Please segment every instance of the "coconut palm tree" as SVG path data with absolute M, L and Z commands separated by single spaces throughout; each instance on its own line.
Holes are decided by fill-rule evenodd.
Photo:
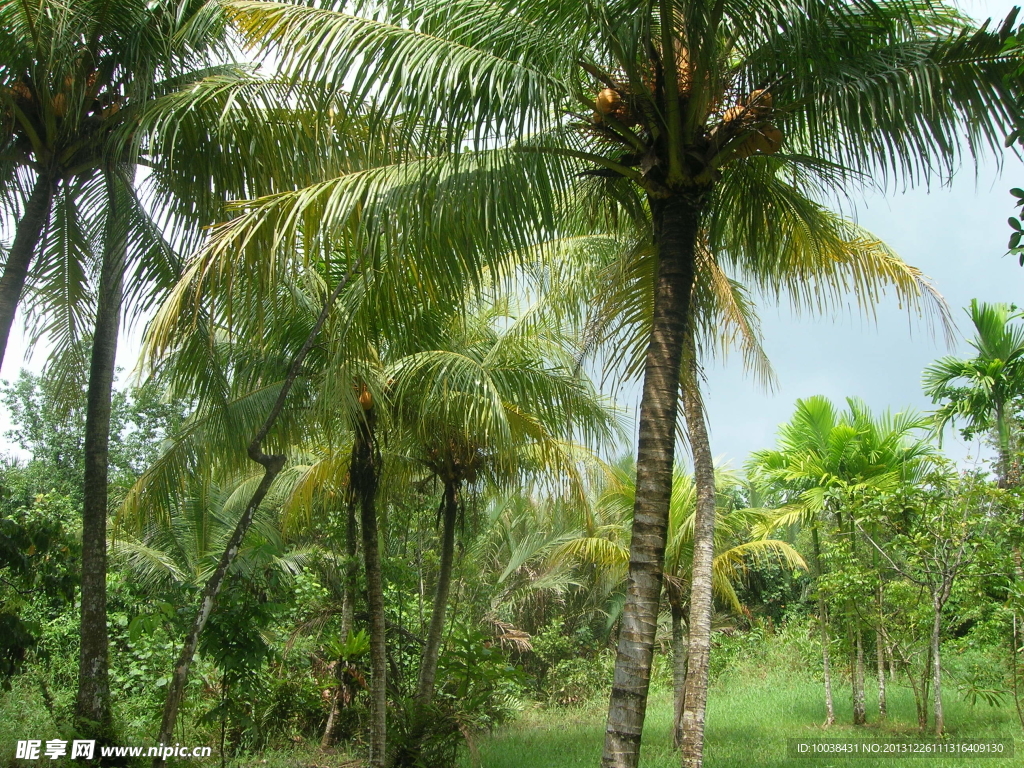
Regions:
M 806 568 L 803 558 L 785 541 L 759 537 L 751 538 L 751 531 L 765 528 L 772 522 L 772 515 L 763 509 L 736 509 L 734 492 L 742 483 L 735 472 L 717 466 L 713 486 L 716 490 L 714 540 L 711 571 L 714 596 L 723 606 L 737 611 L 741 608 L 735 589 L 751 559 L 775 558 L 793 569 Z M 665 564 L 665 590 L 671 619 L 674 668 L 675 713 L 672 738 L 678 748 L 682 743 L 682 718 L 688 673 L 687 668 L 686 611 L 689 600 L 689 582 L 698 575 L 694 573 L 694 552 L 697 541 L 696 531 L 698 498 L 701 489 L 693 475 L 677 467 L 674 476 Z M 608 487 L 602 495 L 605 504 L 614 507 L 627 519 L 636 493 L 634 465 L 630 459 L 614 466 Z M 628 565 L 628 550 L 624 550 L 622 565 Z
M 1007 304 L 990 304 L 972 300 L 968 313 L 975 331 L 974 337 L 967 341 L 977 354 L 969 360 L 946 356 L 927 367 L 923 374 L 924 391 L 936 403 L 942 403 L 935 415 L 940 430 L 950 421 L 964 420 L 963 434 L 968 438 L 990 429 L 994 434 L 998 452 L 997 474 L 1000 485 L 1004 488 L 1008 482 L 1011 459 L 1011 415 L 1008 410 L 1013 399 L 1024 394 L 1024 325 L 1011 322 L 1020 316 Z
M 629 591 L 609 715 L 604 763 L 610 766 L 636 766 L 647 695 L 673 464 L 678 381 L 699 238 L 708 231 L 712 250 L 770 280 L 793 263 L 777 257 L 791 230 L 800 232 L 801 253 L 813 252 L 831 237 L 818 208 L 779 182 L 785 169 L 801 191 L 844 188 L 860 172 L 915 177 L 950 164 L 964 139 L 972 150 L 997 145 L 1009 120 L 1001 74 L 1013 65 L 1000 51 L 1010 29 L 967 35 L 962 20 L 944 7 L 892 2 L 851 5 L 827 0 L 812 8 L 776 2 L 761 6 L 661 0 L 635 9 L 612 2 L 595 5 L 524 1 L 498 6 L 442 2 L 385 4 L 364 15 L 291 4 L 238 0 L 232 6 L 250 42 L 274 45 L 289 74 L 355 84 L 354 97 L 372 94 L 380 106 L 416 114 L 482 149 L 406 172 L 403 192 L 388 199 L 387 213 L 404 221 L 403 234 L 429 243 L 442 238 L 515 246 L 544 230 L 557 193 L 579 172 L 590 174 L 618 201 L 639 199 L 652 216 L 658 267 L 640 422 L 639 482 Z M 343 220 L 380 178 L 352 177 L 260 201 L 223 233 L 223 258 L 264 229 L 286 238 L 288 228 L 315 210 Z M 467 265 L 461 255 L 436 265 L 446 275 Z
M 396 448 L 425 469 L 442 486 L 440 565 L 415 695 L 416 707 L 425 711 L 432 703 L 454 560 L 456 528 L 467 487 L 490 487 L 502 489 L 524 485 L 528 478 L 548 476 L 560 483 L 576 475 L 577 452 L 574 439 L 596 449 L 612 440 L 616 429 L 605 404 L 586 379 L 574 370 L 573 359 L 554 329 L 512 309 L 508 301 L 499 298 L 465 318 L 453 317 L 443 346 L 407 354 L 389 367 L 387 396 L 393 403 Z M 413 726 L 409 742 L 396 753 L 394 765 L 415 765 L 426 721 Z
M 853 515 L 844 515 L 843 500 L 851 494 L 867 489 L 892 489 L 921 475 L 935 455 L 935 448 L 923 439 L 913 437 L 928 427 L 926 418 L 910 411 L 874 417 L 866 405 L 855 399 L 848 399 L 848 411 L 840 413 L 825 396 L 798 400 L 793 418 L 779 429 L 778 448 L 755 452 L 749 462 L 749 468 L 757 483 L 773 490 L 783 503 L 771 527 L 780 528 L 798 524 L 810 528 L 814 577 L 819 581 L 823 574 L 821 537 L 827 522 L 852 540 L 857 539 Z M 817 589 L 818 619 L 821 632 L 827 726 L 834 722 L 831 671 L 829 614 L 824 592 Z M 863 724 L 863 657 L 859 653 L 854 662 L 853 687 L 855 724 Z M 862 644 L 859 625 L 856 629 L 858 648 Z
M 0 13 L 0 45 L 5 63 L 1 75 L 0 97 L 6 129 L 0 147 L 0 193 L 7 204 L 16 199 L 19 185 L 31 185 L 33 190 L 24 204 L 0 282 L 0 360 L 33 262 L 34 293 L 28 312 L 39 317 L 39 330 L 56 342 L 55 357 L 73 367 L 80 364 L 78 340 L 91 329 L 85 440 L 80 668 L 76 715 L 79 724 L 107 742 L 113 736 L 107 677 L 106 574 L 107 460 L 116 347 L 123 301 L 137 301 L 144 285 L 159 282 L 175 271 L 173 254 L 139 200 L 133 174 L 138 158 L 133 136 L 141 111 L 157 97 L 193 79 L 226 49 L 222 13 L 203 2 L 149 3 L 127 0 L 117 2 L 6 4 Z M 125 276 L 132 267 L 139 271 L 126 289 Z

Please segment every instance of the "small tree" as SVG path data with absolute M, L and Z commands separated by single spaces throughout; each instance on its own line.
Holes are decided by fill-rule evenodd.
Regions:
M 927 590 L 931 605 L 931 623 L 929 652 L 934 714 L 934 734 L 941 738 L 945 730 L 941 685 L 942 681 L 941 644 L 943 625 L 943 613 L 958 579 L 985 561 L 989 533 L 996 523 L 1003 502 L 1002 495 L 976 474 L 953 475 L 947 471 L 933 472 L 921 485 L 906 484 L 893 494 L 879 494 L 874 503 L 867 506 L 864 517 L 856 523 L 859 530 L 892 570 L 910 582 Z M 889 528 L 892 534 L 888 546 L 883 547 L 864 528 L 866 519 Z

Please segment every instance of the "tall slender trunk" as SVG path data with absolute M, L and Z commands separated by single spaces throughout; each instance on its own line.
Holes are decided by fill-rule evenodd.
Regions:
M 112 171 L 106 175 L 107 197 L 107 219 L 88 381 L 84 446 L 83 508 L 82 517 L 81 634 L 78 687 L 75 712 L 77 727 L 101 743 L 110 742 L 115 738 L 109 691 L 106 583 L 107 567 L 108 464 L 113 382 L 121 311 L 126 240 L 119 214 L 117 182 Z
M 357 555 L 357 543 L 356 504 L 353 498 L 346 505 L 346 538 L 345 542 L 346 556 L 342 584 L 343 594 L 342 598 L 341 623 L 339 634 L 343 642 L 348 638 L 353 628 L 357 569 L 355 560 Z M 326 749 L 333 745 L 335 725 L 339 711 L 342 692 L 342 683 L 341 674 L 344 668 L 343 660 L 337 658 L 336 662 L 337 683 L 334 694 L 331 698 L 331 707 L 320 745 L 320 749 Z
M 424 649 L 422 654 L 414 705 L 407 741 L 395 752 L 393 766 L 420 766 L 421 749 L 430 717 L 429 708 L 435 693 L 435 685 L 454 564 L 455 534 L 458 512 L 459 481 L 445 480 L 441 506 L 442 532 L 441 551 L 438 576 Z
M 884 720 L 887 716 L 887 700 L 885 644 L 884 646 L 883 635 L 880 631 L 876 636 L 876 669 L 878 688 L 878 704 L 879 718 Z
M 885 719 L 887 715 L 886 659 L 886 649 L 884 615 L 884 589 L 880 582 L 876 594 L 876 604 L 878 620 L 876 631 L 876 669 L 878 689 L 878 706 L 880 719 Z
M 687 637 L 683 630 L 683 609 L 680 599 L 676 597 L 670 597 L 670 604 L 672 624 L 673 672 L 674 705 L 673 710 L 673 749 L 680 749 L 682 745 L 682 717 L 685 695 L 687 672 Z
M 679 377 L 694 275 L 695 253 L 704 202 L 703 193 L 650 200 L 659 259 L 655 288 L 651 336 L 645 359 L 643 392 L 640 409 L 636 487 L 626 598 L 620 620 L 619 637 L 602 760 L 603 768 L 637 768 L 646 709 L 659 607 L 674 459 Z
M 925 662 L 921 671 L 919 684 L 914 690 L 920 689 L 920 698 L 917 702 L 918 724 L 922 734 L 926 733 L 928 729 L 928 703 L 929 687 L 932 674 L 932 663 L 933 647 L 930 641 L 926 657 Z
M 683 407 L 688 430 L 694 467 L 694 476 L 697 496 L 695 514 L 688 636 L 688 657 L 685 696 L 681 721 L 682 731 L 682 768 L 701 768 L 703 761 L 704 731 L 709 669 L 713 601 L 712 588 L 716 497 L 713 458 L 695 375 L 683 390 Z
M 22 217 L 17 226 L 15 234 L 0 281 L 0 367 L 3 362 L 10 333 L 33 256 L 48 222 L 58 181 L 55 174 L 45 170 L 39 172 Z
M 815 574 L 816 579 L 819 583 L 817 590 L 818 618 L 821 638 L 826 715 L 825 726 L 832 726 L 835 721 L 835 713 L 832 687 L 829 626 L 826 602 L 820 587 L 820 579 L 823 574 L 821 560 L 820 541 L 816 523 L 812 528 L 812 544 L 814 556 Z
M 375 500 L 378 481 L 378 464 L 374 412 L 371 408 L 356 426 L 356 439 L 353 446 L 351 466 L 352 488 L 359 500 L 361 531 L 367 588 L 367 599 L 370 621 L 371 693 L 371 731 L 369 765 L 380 768 L 385 765 L 387 737 L 387 659 L 382 572 Z
M 186 637 L 168 686 L 157 744 L 164 745 L 171 742 L 180 706 L 184 696 L 190 667 L 198 647 L 200 637 L 213 610 L 217 596 L 257 511 L 286 462 L 286 456 L 278 454 L 265 454 L 262 449 L 263 442 L 281 415 L 287 398 L 299 375 L 304 361 L 337 299 L 361 264 L 358 260 L 335 287 L 329 296 L 302 346 L 292 361 L 277 397 L 267 417 L 248 446 L 247 452 L 250 459 L 264 467 L 264 475 L 239 519 L 214 572 L 209 577 L 200 598 L 199 608 Z M 159 768 L 165 764 L 164 757 L 154 757 L 153 768 Z
M 1021 644 L 1021 624 L 1018 606 L 1018 599 L 1013 600 L 1010 659 L 1012 682 L 1012 692 L 1016 710 L 1022 729 L 1024 729 L 1024 708 L 1020 688 L 1020 673 L 1019 656 Z M 1014 580 L 1019 590 L 1024 583 L 1024 567 L 1020 546 L 1016 544 L 1013 548 L 1014 570 Z
M 853 694 L 853 725 L 866 725 L 865 676 L 864 651 L 863 644 L 863 628 L 859 625 L 859 620 L 855 617 L 858 624 L 855 629 L 855 648 L 852 680 Z
M 444 626 L 454 561 L 455 535 L 458 507 L 458 483 L 454 481 L 446 481 L 444 485 L 444 496 L 442 504 L 442 543 L 438 577 L 427 636 L 422 658 L 417 687 L 416 702 L 421 708 L 429 705 L 434 695 L 435 681 Z
M 997 480 L 999 488 L 1007 488 L 1009 483 L 1010 456 L 1009 433 L 1005 410 L 1005 405 L 998 401 L 995 405 L 995 416 L 997 439 Z
M 944 733 L 944 715 L 942 699 L 941 682 L 942 677 L 940 647 L 942 612 L 943 605 L 936 599 L 933 603 L 933 623 L 930 641 L 930 650 L 933 692 L 934 724 L 934 733 L 936 737 L 941 737 Z

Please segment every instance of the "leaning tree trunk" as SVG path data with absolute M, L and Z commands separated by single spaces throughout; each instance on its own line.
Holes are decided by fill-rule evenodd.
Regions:
M 372 408 L 365 412 L 365 418 L 357 423 L 350 468 L 351 487 L 359 502 L 363 550 L 367 588 L 367 599 L 370 621 L 371 690 L 371 731 L 369 764 L 375 768 L 384 768 L 386 755 L 387 695 L 387 663 L 383 585 L 375 501 L 378 482 L 378 453 L 376 443 L 374 412 Z
M 688 646 L 687 637 L 683 630 L 684 612 L 679 593 L 680 587 L 673 587 L 669 594 L 672 628 L 673 670 L 673 724 L 672 733 L 674 749 L 680 749 L 682 745 L 682 717 L 685 694 L 687 671 L 687 654 Z
M 50 172 L 42 171 L 37 178 L 21 219 L 18 223 L 15 234 L 0 281 L 0 367 L 2 365 L 10 333 L 32 259 L 48 221 L 57 184 L 57 177 Z
M 620 620 L 619 637 L 602 760 L 603 768 L 637 768 L 649 688 L 659 605 L 673 471 L 678 403 L 678 384 L 694 274 L 696 244 L 700 226 L 703 197 L 676 195 L 668 198 L 651 200 L 655 237 L 659 257 L 650 342 L 645 357 L 643 391 L 640 409 L 636 488 L 626 598 Z
M 107 567 L 108 464 L 113 381 L 122 301 L 126 238 L 118 210 L 118 194 L 113 173 L 107 173 L 107 220 L 88 382 L 84 444 L 83 509 L 82 515 L 81 632 L 78 687 L 75 712 L 76 725 L 81 732 L 90 735 L 103 745 L 115 742 L 109 689 L 106 583 Z
M 697 496 L 695 514 L 688 637 L 688 658 L 685 694 L 681 720 L 683 768 L 701 768 L 703 761 L 704 729 L 708 686 L 713 600 L 712 590 L 716 497 L 713 458 L 695 375 L 683 390 L 684 413 L 688 430 L 694 467 L 694 477 Z
M 328 298 L 301 348 L 293 359 L 277 397 L 266 419 L 249 445 L 247 451 L 249 458 L 264 467 L 264 475 L 239 519 L 214 572 L 209 577 L 202 593 L 198 610 L 187 635 L 169 683 L 157 743 L 162 746 L 171 743 L 180 705 L 184 697 L 190 667 L 196 653 L 201 635 L 212 612 L 218 594 L 257 511 L 286 462 L 285 455 L 263 453 L 262 447 L 264 441 L 282 413 L 286 400 L 302 369 L 302 364 L 312 347 L 337 298 L 361 265 L 358 261 L 338 283 Z M 166 763 L 163 755 L 153 758 L 153 768 L 159 768 Z
M 441 549 L 438 578 L 427 636 L 422 658 L 417 688 L 416 701 L 420 707 L 427 707 L 433 698 L 442 637 L 454 563 L 455 535 L 458 507 L 457 503 L 458 483 L 445 481 L 442 515 L 443 525 Z
M 394 766 L 419 766 L 422 746 L 430 716 L 428 708 L 434 697 L 436 678 L 454 564 L 455 536 L 458 511 L 458 499 L 459 483 L 455 481 L 445 481 L 443 498 L 441 503 L 442 535 L 439 569 L 429 625 L 421 661 L 415 698 L 415 704 L 407 741 L 395 755 Z

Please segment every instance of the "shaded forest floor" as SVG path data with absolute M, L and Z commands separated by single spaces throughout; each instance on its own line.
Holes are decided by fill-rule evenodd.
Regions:
M 1015 758 L 979 758 L 975 756 L 936 758 L 883 757 L 835 758 L 820 756 L 792 760 L 786 754 L 789 739 L 827 739 L 928 741 L 918 735 L 913 698 L 909 690 L 901 687 L 890 687 L 888 720 L 880 726 L 874 701 L 869 697 L 869 726 L 860 728 L 844 725 L 852 720 L 848 689 L 839 688 L 837 695 L 837 726 L 823 730 L 824 708 L 820 684 L 801 678 L 739 676 L 734 674 L 717 681 L 710 698 L 707 722 L 705 768 L 825 768 L 844 766 L 851 768 L 953 768 L 1006 768 L 1024 766 L 1024 740 L 1010 700 L 998 709 L 981 702 L 972 707 L 951 690 L 944 699 L 949 740 L 1015 740 Z M 600 764 L 606 701 L 600 698 L 585 708 L 574 710 L 534 709 L 523 714 L 513 725 L 474 740 L 474 753 L 463 760 L 463 768 L 522 768 L 529 765 L 547 768 L 594 767 Z M 667 691 L 657 692 L 647 718 L 641 768 L 677 768 L 680 757 L 670 748 L 671 698 Z

